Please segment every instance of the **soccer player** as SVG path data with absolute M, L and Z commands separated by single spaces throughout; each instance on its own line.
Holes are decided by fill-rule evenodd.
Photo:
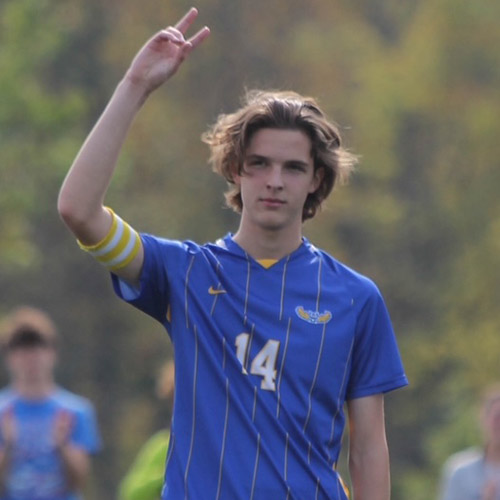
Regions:
M 228 204 L 242 214 L 238 231 L 206 245 L 175 241 L 138 233 L 103 203 L 129 124 L 152 91 L 170 79 L 182 63 L 210 34 L 206 27 L 187 40 L 184 36 L 196 17 L 197 9 L 191 9 L 178 23 L 155 34 L 137 54 L 102 115 L 77 156 L 62 187 L 58 205 L 60 214 L 83 248 L 111 270 L 116 294 L 164 324 L 173 343 L 177 383 L 162 499 L 218 500 L 319 499 L 344 500 L 348 497 L 336 468 L 345 422 L 343 403 L 347 403 L 350 434 L 350 472 L 355 500 L 388 500 L 390 495 L 389 463 L 384 420 L 384 393 L 407 384 L 390 320 L 382 297 L 373 282 L 345 266 L 301 236 L 303 221 L 313 216 L 336 182 L 346 179 L 356 159 L 344 149 L 336 127 L 328 121 L 314 100 L 291 92 L 251 92 L 244 106 L 232 114 L 222 115 L 203 138 L 210 145 L 212 167 L 227 179 L 232 188 L 227 195 Z
M 91 457 L 101 446 L 94 409 L 91 402 L 58 386 L 53 378 L 56 359 L 56 328 L 45 312 L 31 307 L 21 307 L 12 312 L 6 319 L 2 331 L 2 346 L 10 379 L 10 385 L 0 391 L 0 499 L 5 500 L 81 500 L 81 491 L 89 475 Z

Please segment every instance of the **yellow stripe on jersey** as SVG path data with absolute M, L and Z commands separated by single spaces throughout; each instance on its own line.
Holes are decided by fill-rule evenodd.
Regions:
M 262 266 L 267 269 L 269 268 L 277 262 L 278 262 L 278 259 L 258 259 L 257 262 Z
M 112 211 L 109 207 L 105 207 L 112 217 L 112 223 L 108 234 L 99 242 L 93 245 L 85 245 L 77 240 L 81 249 L 87 252 L 110 271 L 115 271 L 128 265 L 136 256 L 140 248 L 141 243 L 139 234 L 135 230 Z
M 350 492 L 346 484 L 340 475 L 339 473 L 339 476 L 338 476 L 342 487 L 345 493 L 349 500 L 351 498 L 350 496 Z

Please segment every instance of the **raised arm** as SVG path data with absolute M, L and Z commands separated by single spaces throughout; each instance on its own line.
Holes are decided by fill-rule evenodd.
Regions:
M 151 93 L 171 78 L 188 55 L 203 42 L 210 32 L 208 28 L 204 27 L 188 40 L 185 35 L 199 13 L 192 7 L 175 26 L 170 26 L 157 33 L 142 47 L 133 60 L 123 79 L 121 80 L 103 113 L 84 143 L 72 165 L 59 193 L 58 211 L 65 223 L 83 245 L 94 245 L 106 237 L 112 225 L 112 216 L 104 207 L 104 199 L 115 168 L 118 157 L 133 119 Z M 141 244 L 139 250 L 132 262 L 114 272 L 134 285 L 138 282 L 143 260 L 143 252 Z

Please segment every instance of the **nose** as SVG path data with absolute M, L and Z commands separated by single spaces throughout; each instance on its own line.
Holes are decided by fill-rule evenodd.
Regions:
M 267 180 L 267 188 L 275 190 L 279 190 L 283 189 L 283 178 L 281 165 L 273 164 L 269 170 L 269 174 Z

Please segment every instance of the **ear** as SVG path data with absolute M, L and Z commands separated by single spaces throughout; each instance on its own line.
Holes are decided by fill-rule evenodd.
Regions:
M 319 167 L 314 171 L 313 178 L 311 182 L 311 186 L 309 190 L 309 193 L 313 193 L 318 189 L 322 182 L 324 177 L 324 167 Z
M 231 176 L 233 181 L 235 185 L 241 185 L 241 175 L 240 173 L 237 165 L 233 165 L 231 168 Z

